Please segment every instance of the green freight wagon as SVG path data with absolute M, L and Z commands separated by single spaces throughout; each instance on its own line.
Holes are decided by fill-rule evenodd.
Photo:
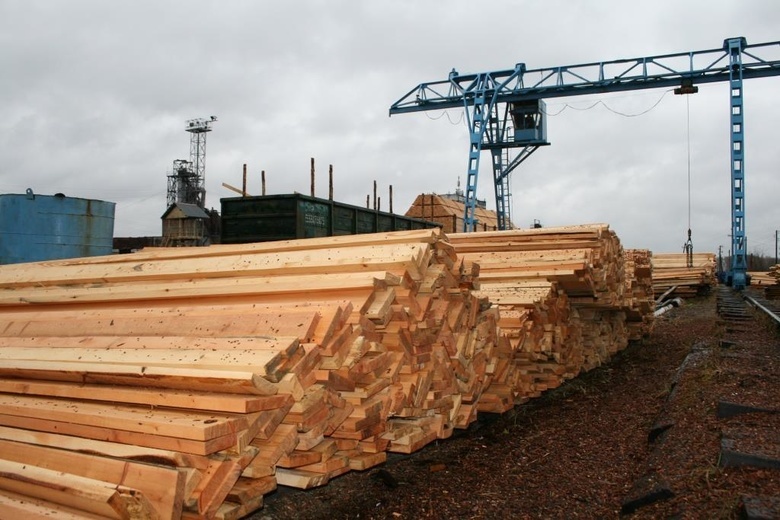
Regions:
M 222 225 L 221 236 L 221 243 L 231 244 L 333 236 L 433 228 L 441 226 L 437 223 L 379 211 L 300 194 L 286 194 L 265 196 L 221 198 Z

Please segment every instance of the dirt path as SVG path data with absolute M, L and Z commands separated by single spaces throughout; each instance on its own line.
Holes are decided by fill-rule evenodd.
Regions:
M 724 397 L 769 406 L 780 407 L 780 343 L 773 327 L 760 327 L 757 332 L 730 331 L 717 319 L 714 295 L 684 305 L 659 319 L 652 337 L 621 352 L 612 362 L 504 415 L 483 417 L 469 429 L 410 456 L 391 456 L 386 464 L 364 473 L 353 472 L 330 482 L 327 486 L 305 492 L 282 490 L 267 498 L 265 507 L 251 519 L 418 519 L 555 518 L 737 518 L 743 495 L 780 496 L 780 469 L 723 468 L 718 465 L 724 431 L 749 432 L 748 438 L 764 439 L 764 448 L 774 450 L 773 432 L 780 431 L 779 414 L 717 419 L 716 406 Z M 658 499 L 641 507 L 630 499 Z

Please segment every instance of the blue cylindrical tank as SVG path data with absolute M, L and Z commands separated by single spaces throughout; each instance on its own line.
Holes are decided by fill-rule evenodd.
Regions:
M 0 194 L 0 265 L 25 262 L 104 255 L 112 254 L 115 203 L 103 201 L 68 197 L 61 194 L 51 196 L 34 194 L 31 188 L 24 194 Z

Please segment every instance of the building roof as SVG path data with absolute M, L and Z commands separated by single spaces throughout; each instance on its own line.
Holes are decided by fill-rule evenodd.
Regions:
M 204 209 L 194 204 L 182 203 L 173 203 L 160 218 L 165 219 L 169 217 L 174 218 L 187 218 L 210 219 Z

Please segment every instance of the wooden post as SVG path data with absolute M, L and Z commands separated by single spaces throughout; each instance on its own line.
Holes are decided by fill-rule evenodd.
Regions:
M 393 186 L 389 184 L 389 213 L 393 214 Z
M 329 166 L 329 200 L 333 201 L 333 166 L 331 163 Z
M 311 159 L 311 196 L 314 197 L 315 195 L 315 161 L 313 157 Z
M 262 184 L 261 193 L 264 197 L 266 194 L 266 185 L 265 170 L 261 170 L 261 180 Z
M 247 197 L 247 165 L 245 162 L 243 165 L 243 176 L 242 193 L 242 197 Z

